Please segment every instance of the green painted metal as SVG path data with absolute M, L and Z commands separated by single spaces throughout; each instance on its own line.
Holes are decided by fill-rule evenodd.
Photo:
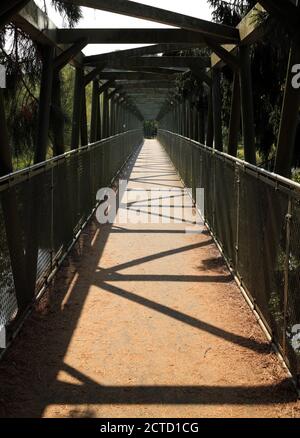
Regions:
M 4 2 L 0 7 L 0 29 L 12 19 L 15 14 L 16 14 L 29 3 L 30 0 L 11 0 L 8 2 Z
M 254 123 L 253 93 L 252 84 L 251 68 L 250 51 L 249 46 L 241 46 L 240 49 L 240 62 L 241 66 L 240 71 L 241 99 L 242 123 L 243 130 L 244 148 L 245 160 L 252 164 L 256 164 L 255 142 Z
M 72 44 L 82 38 L 88 38 L 90 44 L 119 44 L 120 42 L 123 44 L 166 44 L 189 43 L 206 46 L 203 36 L 198 32 L 189 31 L 182 29 L 142 28 L 99 29 L 83 28 L 77 28 L 75 29 L 58 29 L 55 36 L 57 44 Z M 226 38 L 219 37 L 217 41 L 221 44 L 228 42 Z
M 52 93 L 53 72 L 54 47 L 46 46 L 42 48 L 42 60 L 43 64 L 42 69 L 42 73 L 40 89 L 39 104 L 38 118 L 37 135 L 34 162 L 37 163 L 45 160 L 47 155 L 47 149 L 49 142 L 49 133 L 50 113 Z
M 239 73 L 235 72 L 233 81 L 232 90 L 231 112 L 230 119 L 228 141 L 228 153 L 236 158 L 237 155 L 238 143 L 240 130 L 241 118 L 241 113 L 240 90 L 240 80 Z
M 213 114 L 214 136 L 214 145 L 217 150 L 222 151 L 223 149 L 223 142 L 222 121 L 222 117 L 221 110 L 222 106 L 221 87 L 221 72 L 217 69 L 212 69 L 212 96 Z
M 53 76 L 52 99 L 52 121 L 55 128 L 53 131 L 53 151 L 54 155 L 62 155 L 65 151 L 64 128 L 65 128 L 64 116 L 61 101 L 61 81 L 60 72 L 57 70 L 55 70 Z
M 295 143 L 297 130 L 299 121 L 300 95 L 300 88 L 294 88 L 292 83 L 293 79 L 293 66 L 300 63 L 300 43 L 299 38 L 295 38 L 292 43 L 288 64 L 286 80 L 280 124 L 276 153 L 275 172 L 286 177 L 291 177 L 292 164 L 293 156 L 296 145 Z
M 98 124 L 99 121 L 98 112 L 100 110 L 99 103 L 99 84 L 98 80 L 93 80 L 92 97 L 91 117 L 90 130 L 90 142 L 93 143 L 97 140 Z
M 74 88 L 73 109 L 72 125 L 71 146 L 72 149 L 76 149 L 79 147 L 80 129 L 82 118 L 82 106 L 83 102 L 84 82 L 84 75 L 83 68 L 76 68 Z
M 221 37 L 226 38 L 228 43 L 235 43 L 239 42 L 240 38 L 238 30 L 232 27 L 211 22 L 162 9 L 135 2 L 124 0 L 65 0 L 65 1 L 82 6 L 103 10 L 133 17 L 140 18 L 169 25 L 180 28 L 198 32 L 202 34 L 217 38 Z

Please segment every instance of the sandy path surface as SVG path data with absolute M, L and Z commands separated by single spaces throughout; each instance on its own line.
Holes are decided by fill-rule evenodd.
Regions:
M 27 321 L 21 333 L 0 365 L 0 416 L 69 417 L 255 417 L 300 416 L 300 409 L 295 394 L 279 361 L 272 352 L 254 317 L 244 301 L 208 232 L 186 234 L 185 229 L 192 226 L 193 211 L 189 198 L 162 147 L 154 140 L 147 140 L 134 162 L 129 181 L 127 205 L 120 209 L 114 225 L 100 226 L 95 219 L 91 221 L 43 300 Z M 181 213 L 175 199 L 183 199 L 187 213 L 184 223 L 173 223 Z M 119 223 L 126 212 L 132 222 L 151 220 L 158 223 Z M 172 193 L 166 192 L 145 194 L 144 190 L 173 188 Z M 170 198 L 174 204 L 167 210 Z M 151 202 L 151 214 L 147 211 Z

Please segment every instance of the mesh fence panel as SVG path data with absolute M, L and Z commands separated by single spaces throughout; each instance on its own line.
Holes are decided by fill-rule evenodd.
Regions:
M 10 260 L 10 255 L 8 247 L 8 240 L 6 232 L 5 213 L 3 210 L 7 209 L 8 207 L 4 205 L 6 202 L 3 196 L 3 203 L 1 203 L 0 216 L 0 268 L 1 272 L 0 281 L 0 288 L 1 292 L 0 297 L 0 326 L 4 326 L 14 318 L 17 309 L 17 305 L 14 282 L 12 271 L 12 268 Z
M 45 284 L 47 279 L 69 248 L 96 205 L 96 193 L 101 187 L 108 187 L 128 157 L 142 141 L 142 130 L 137 130 L 121 134 L 55 158 L 39 165 L 0 179 L 0 326 L 7 326 L 21 316 Z
M 206 191 L 204 192 L 205 198 L 205 202 L 204 206 L 205 218 L 209 225 L 212 230 L 214 229 L 214 207 L 215 189 L 214 173 L 211 171 L 214 167 L 214 156 L 206 151 L 202 150 L 200 152 L 202 156 L 202 182 L 203 186 L 201 187 Z
M 193 181 L 193 193 L 199 188 L 203 188 L 205 193 L 205 219 L 222 249 L 224 255 L 234 271 L 283 355 L 293 375 L 299 380 L 300 370 L 300 186 L 221 153 L 179 135 L 160 129 L 158 138 L 169 154 L 180 175 L 185 183 Z
M 299 362 L 297 358 L 300 353 L 299 333 L 300 329 L 299 323 L 300 319 L 300 194 L 294 192 L 291 198 L 291 207 L 290 238 L 289 255 L 290 253 L 289 264 L 288 303 L 287 307 L 288 311 L 287 316 L 287 328 L 289 333 L 290 341 L 288 344 L 289 349 L 288 350 L 290 366 L 292 370 L 293 374 L 299 373 Z M 298 354 L 295 358 L 294 349 L 296 349 Z
M 234 266 L 236 255 L 237 220 L 237 177 L 234 164 L 230 160 L 223 159 L 219 156 L 215 156 L 214 164 L 215 166 L 215 186 L 214 203 L 215 207 L 214 212 L 214 228 L 216 237 L 231 266 Z
M 240 191 L 238 260 L 237 271 L 244 286 L 253 299 L 257 309 L 265 321 L 278 344 L 283 345 L 283 301 L 284 281 L 283 262 L 285 255 L 285 230 L 288 198 L 273 186 L 261 180 L 255 175 L 240 172 Z

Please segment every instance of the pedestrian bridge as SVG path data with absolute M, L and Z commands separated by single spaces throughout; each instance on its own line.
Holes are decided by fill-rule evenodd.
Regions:
M 38 135 L 34 166 L 13 173 L 7 133 L 0 130 L 2 142 L 1 162 L 7 170 L 0 179 L 0 262 L 1 392 L 0 415 L 35 417 L 147 417 L 288 416 L 299 413 L 295 388 L 299 382 L 299 327 L 300 319 L 299 274 L 300 186 L 288 178 L 291 168 L 290 154 L 282 154 L 291 143 L 283 122 L 288 113 L 284 111 L 274 173 L 256 166 L 248 36 L 258 38 L 253 25 L 242 38 L 237 29 L 171 13 L 163 19 L 156 8 L 135 9 L 134 2 L 122 1 L 123 9 L 112 2 L 98 1 L 98 8 L 168 23 L 181 28 L 144 34 L 157 46 L 85 58 L 80 66 L 74 55 L 86 44 L 85 33 L 95 43 L 109 35 L 105 30 L 57 29 L 55 45 L 70 44 L 66 50 L 55 57 L 52 46 L 45 49 L 41 87 Z M 59 105 L 59 68 L 72 59 L 76 64 L 71 151 L 65 152 L 63 124 L 58 119 L 52 158 L 46 160 L 50 103 Z M 234 71 L 231 118 L 227 146 L 223 135 L 220 93 L 220 69 L 226 62 Z M 191 95 L 176 95 L 178 75 L 189 75 L 193 70 L 200 80 L 196 104 Z M 206 57 L 174 56 L 166 41 L 176 40 L 177 49 L 201 44 L 214 51 L 209 63 Z M 93 80 L 91 119 L 87 124 L 85 86 Z M 14 20 L 30 28 L 26 16 L 31 9 L 13 11 Z M 237 159 L 241 120 L 244 160 Z M 284 107 L 292 106 L 287 85 Z M 96 2 L 83 0 L 75 3 L 90 6 Z M 231 43 L 232 51 L 223 49 L 223 43 Z M 144 56 L 163 52 L 166 56 Z M 111 41 L 120 35 L 110 33 Z M 2 95 L 0 114 L 4 115 Z M 136 29 L 134 38 L 142 38 Z M 54 89 L 49 94 L 49 80 Z M 251 12 L 244 24 L 253 18 Z

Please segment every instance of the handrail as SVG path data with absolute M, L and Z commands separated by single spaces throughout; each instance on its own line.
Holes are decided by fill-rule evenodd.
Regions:
M 199 212 L 223 255 L 242 292 L 251 308 L 282 355 L 295 380 L 300 376 L 300 349 L 295 341 L 299 319 L 299 291 L 300 257 L 299 245 L 300 237 L 300 212 L 299 208 L 300 192 L 300 184 L 199 143 L 176 133 L 166 130 L 159 130 L 159 139 L 169 155 L 185 185 L 191 188 L 191 195 Z M 200 205 L 197 198 L 197 189 L 203 189 L 205 193 L 204 205 Z
M 198 148 L 209 151 L 213 154 L 215 154 L 225 159 L 242 166 L 244 170 L 250 170 L 258 175 L 260 175 L 272 180 L 276 183 L 280 182 L 286 186 L 290 186 L 288 187 L 292 190 L 300 191 L 300 184 L 290 179 L 284 177 L 280 175 L 273 172 L 268 171 L 245 161 L 236 157 L 234 157 L 224 152 L 219 151 L 215 149 L 202 144 L 194 140 L 168 130 L 160 129 L 159 131 L 174 135 L 178 137 L 188 141 Z
M 6 326 L 14 324 L 10 335 L 14 336 L 15 330 L 27 315 L 27 311 L 41 294 L 58 268 L 77 240 L 86 223 L 99 205 L 97 194 L 99 189 L 111 186 L 142 140 L 142 129 L 133 129 L 71 151 L 38 164 L 5 176 L 0 179 L 0 219 L 1 223 L 0 234 L 0 290 L 3 286 L 3 281 L 9 282 L 5 286 L 9 291 L 0 309 L 0 318 Z
M 0 192 L 6 189 L 7 185 L 11 186 L 20 182 L 25 179 L 29 179 L 40 172 L 45 171 L 55 166 L 60 162 L 65 160 L 72 156 L 77 155 L 93 150 L 98 147 L 112 140 L 115 140 L 131 132 L 131 133 L 141 131 L 138 129 L 117 134 L 87 145 L 79 147 L 78 149 L 71 150 L 39 163 L 35 164 L 0 177 Z

